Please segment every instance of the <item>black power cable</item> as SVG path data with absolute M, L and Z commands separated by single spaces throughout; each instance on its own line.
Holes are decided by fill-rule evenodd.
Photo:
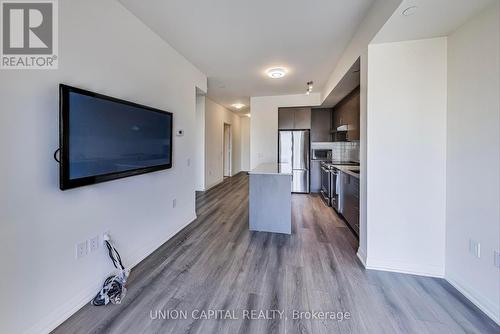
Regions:
M 102 306 L 107 304 L 110 302 L 114 304 L 120 304 L 122 299 L 125 295 L 126 291 L 125 285 L 128 275 L 128 270 L 126 270 L 122 262 L 121 257 L 109 238 L 108 236 L 105 236 L 105 243 L 107 247 L 109 255 L 112 261 L 115 268 L 119 270 L 118 274 L 110 276 L 106 279 L 101 290 L 94 298 L 91 303 L 92 305 L 97 306 Z

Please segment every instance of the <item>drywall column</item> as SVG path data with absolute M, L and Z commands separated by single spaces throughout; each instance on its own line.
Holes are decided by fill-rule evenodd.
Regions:
M 448 37 L 448 94 L 447 143 L 447 186 L 446 265 L 446 278 L 466 296 L 497 322 L 500 322 L 500 270 L 494 266 L 494 251 L 500 251 L 500 97 L 499 67 L 500 57 L 500 2 L 495 0 L 494 4 L 462 26 Z M 469 240 L 480 243 L 481 252 L 480 259 L 469 253 Z
M 377 269 L 436 276 L 444 276 L 446 168 L 446 37 L 415 41 L 370 45 L 368 52 L 369 65 L 368 72 L 367 150 L 367 267 Z
M 368 52 L 368 48 L 360 55 L 360 178 L 359 225 L 359 243 L 357 255 L 366 266 L 367 248 L 367 90 Z

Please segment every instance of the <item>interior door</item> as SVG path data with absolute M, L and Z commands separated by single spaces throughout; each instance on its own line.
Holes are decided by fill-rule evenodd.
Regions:
M 232 175 L 232 168 L 231 135 L 231 128 L 229 124 L 224 123 L 223 147 L 223 177 L 227 177 Z

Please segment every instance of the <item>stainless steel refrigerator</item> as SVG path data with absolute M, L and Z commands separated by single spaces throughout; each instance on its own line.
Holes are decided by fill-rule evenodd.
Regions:
M 297 193 L 310 193 L 310 161 L 309 157 L 310 151 L 310 130 L 279 130 L 279 144 L 278 161 L 281 165 L 283 171 L 292 173 L 292 192 Z

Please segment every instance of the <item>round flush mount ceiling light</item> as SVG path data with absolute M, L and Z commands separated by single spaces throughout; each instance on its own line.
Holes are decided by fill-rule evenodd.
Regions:
M 233 107 L 237 109 L 240 109 L 244 107 L 245 107 L 245 105 L 240 103 L 234 103 L 236 104 L 232 104 L 232 108 Z
M 402 13 L 403 16 L 411 16 L 415 14 L 418 8 L 417 6 L 413 6 L 406 8 Z
M 270 78 L 274 79 L 278 79 L 281 78 L 285 76 L 287 72 L 286 69 L 279 67 L 274 67 L 276 68 L 271 68 L 267 70 L 266 69 L 266 73 Z

